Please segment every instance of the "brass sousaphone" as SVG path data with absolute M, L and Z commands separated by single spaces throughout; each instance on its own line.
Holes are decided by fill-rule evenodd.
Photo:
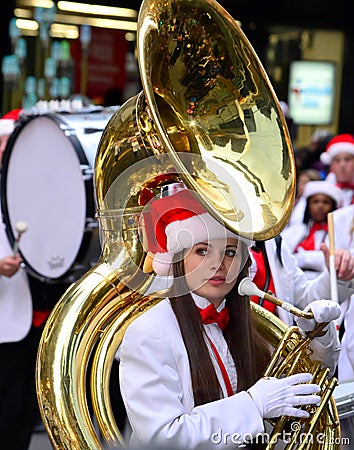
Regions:
M 267 240 L 278 234 L 286 225 L 293 207 L 294 191 L 294 160 L 288 131 L 278 102 L 264 70 L 251 46 L 232 17 L 215 0 L 144 0 L 139 13 L 137 51 L 143 90 L 124 104 L 110 119 L 100 141 L 95 166 L 95 184 L 102 243 L 102 252 L 98 263 L 82 278 L 68 289 L 56 306 L 46 324 L 38 353 L 37 386 L 41 414 L 54 449 L 91 450 L 125 445 L 114 419 L 109 396 L 109 379 L 112 362 L 127 326 L 139 315 L 163 298 L 163 286 L 156 287 L 144 240 L 144 211 L 148 209 L 149 201 L 160 194 L 163 187 L 181 182 L 197 193 L 206 209 L 217 219 L 239 235 L 258 240 Z M 274 346 L 283 338 L 286 327 L 277 318 L 255 306 L 254 310 L 262 332 Z M 325 406 L 312 431 L 318 428 L 326 434 L 326 438 L 338 437 L 338 419 L 332 399 Z M 311 358 L 302 361 L 305 371 L 311 371 Z M 89 391 L 93 410 L 88 407 L 87 395 Z M 319 445 L 305 448 L 336 448 Z

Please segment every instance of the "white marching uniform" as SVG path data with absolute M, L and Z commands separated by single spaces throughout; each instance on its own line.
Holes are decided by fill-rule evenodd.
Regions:
M 353 325 L 354 319 L 354 295 L 352 295 L 347 297 L 346 301 L 341 304 L 342 312 L 341 318 L 344 322 L 345 331 L 341 341 L 341 350 L 338 365 L 338 378 L 340 382 L 346 381 L 354 379 L 354 329 Z M 334 230 L 334 235 L 335 247 L 349 250 L 354 255 L 354 244 L 353 240 L 354 236 L 354 205 L 349 205 L 333 212 Z
M 9 278 L 4 276 L 0 277 L 0 343 L 15 342 L 22 340 L 28 333 L 31 327 L 32 319 L 32 299 L 27 276 L 24 270 L 20 268 L 13 276 Z M 0 258 L 4 258 L 13 252 L 9 244 L 3 224 L 1 222 L 0 227 Z
M 327 241 L 327 233 L 323 230 L 318 230 L 314 232 L 314 250 L 305 250 L 300 248 L 296 251 L 297 246 L 308 236 L 310 229 L 309 225 L 302 223 L 298 223 L 286 228 L 282 233 L 282 236 L 289 250 L 294 256 L 296 258 L 297 264 L 304 272 L 308 279 L 312 279 L 318 276 L 322 271 L 326 269 L 325 259 L 323 253 L 320 249 L 320 244 Z

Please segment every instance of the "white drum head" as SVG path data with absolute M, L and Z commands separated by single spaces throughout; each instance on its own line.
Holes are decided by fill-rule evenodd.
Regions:
M 8 217 L 13 233 L 16 239 L 16 222 L 25 221 L 29 229 L 22 235 L 20 242 L 20 251 L 23 258 L 28 265 L 42 276 L 49 278 L 59 278 L 68 271 L 74 262 L 82 242 L 86 219 L 86 197 L 85 186 L 78 156 L 71 142 L 53 119 L 45 116 L 38 116 L 27 123 L 20 132 L 12 148 L 6 175 L 6 184 Z

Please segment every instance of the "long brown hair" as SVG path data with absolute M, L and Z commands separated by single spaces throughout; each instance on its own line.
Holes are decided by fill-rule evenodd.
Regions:
M 230 316 L 229 324 L 224 332 L 224 336 L 236 366 L 238 383 L 237 390 L 238 392 L 246 389 L 253 385 L 262 375 L 270 358 L 270 352 L 268 344 L 262 337 L 257 330 L 252 316 L 249 297 L 239 295 L 237 290 L 240 280 L 247 276 L 250 263 L 250 258 L 247 250 L 246 261 L 235 286 L 226 297 L 226 304 L 229 308 Z M 180 296 L 174 295 L 176 287 L 175 284 L 169 296 L 172 308 L 177 318 L 189 359 L 195 406 L 203 404 L 222 398 L 221 387 L 216 374 L 205 339 L 205 333 L 198 309 L 190 293 Z M 174 280 L 183 280 L 185 275 L 183 258 L 175 258 L 173 265 Z

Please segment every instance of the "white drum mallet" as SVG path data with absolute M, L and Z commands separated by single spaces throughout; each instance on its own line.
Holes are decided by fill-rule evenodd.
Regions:
M 19 245 L 20 239 L 23 233 L 27 231 L 27 223 L 24 221 L 18 221 L 16 224 L 17 237 L 15 240 L 13 247 L 13 253 L 15 256 L 18 252 Z

